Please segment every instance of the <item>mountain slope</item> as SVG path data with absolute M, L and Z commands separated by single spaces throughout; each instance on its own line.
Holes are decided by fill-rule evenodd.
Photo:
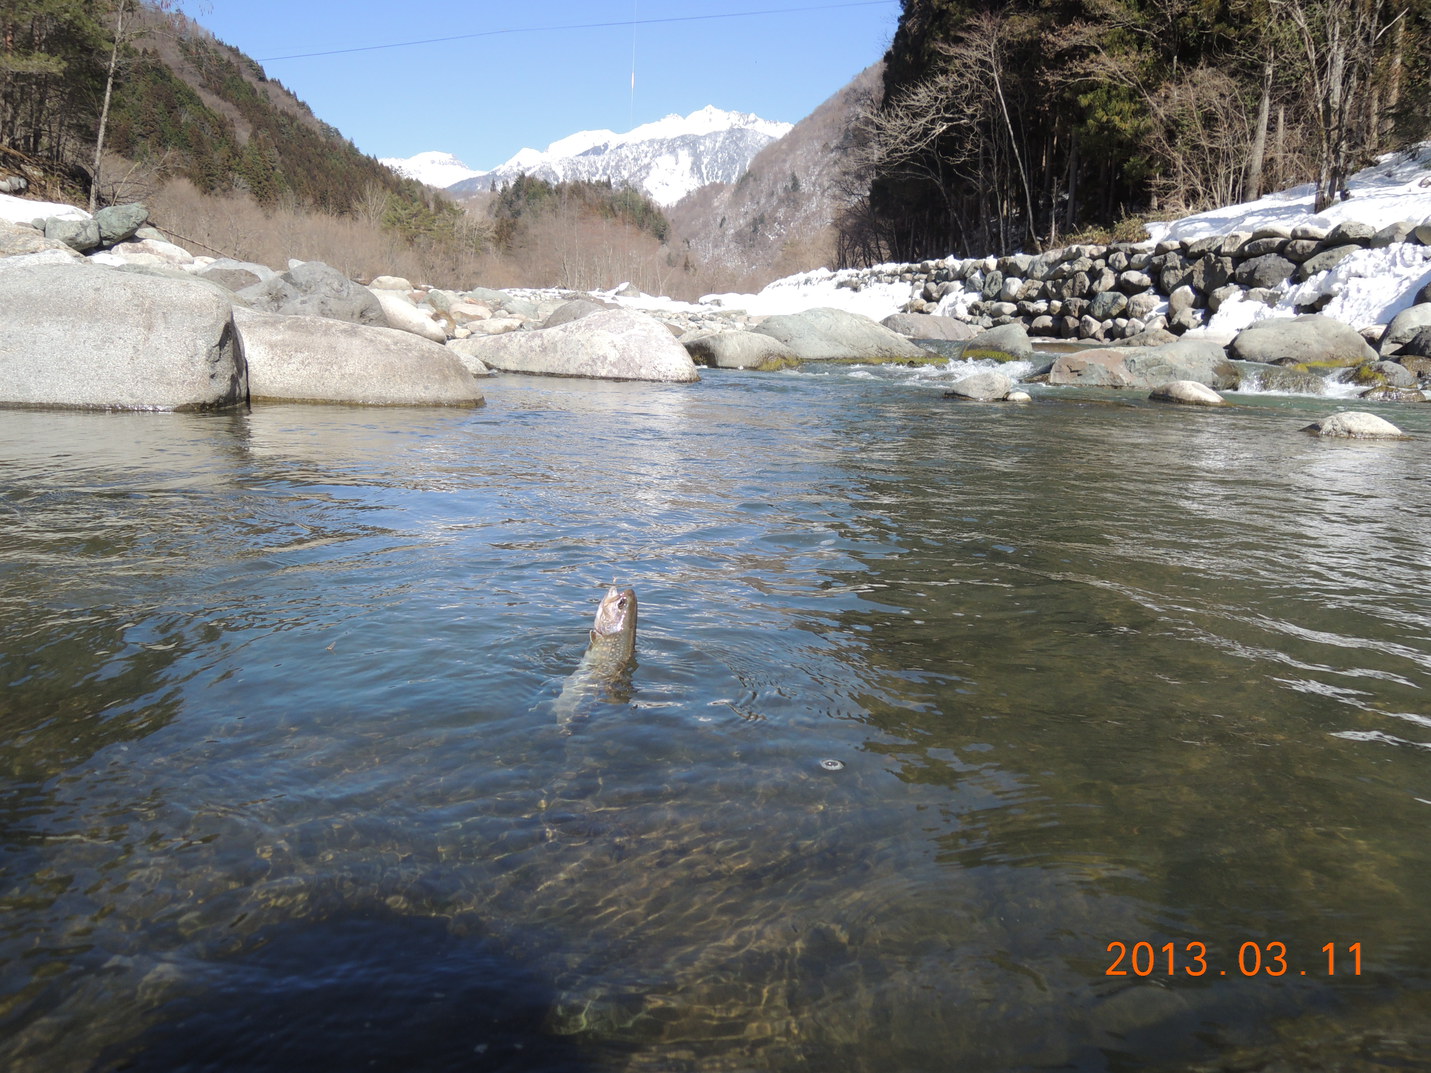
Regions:
M 525 148 L 501 166 L 447 187 L 452 196 L 462 197 L 493 189 L 526 174 L 552 183 L 567 181 L 608 181 L 617 186 L 628 185 L 641 190 L 662 206 L 672 205 L 693 190 L 713 182 L 730 182 L 743 173 L 753 156 L 792 128 L 789 124 L 768 121 L 746 113 L 728 112 L 709 106 L 685 117 L 672 115 L 622 134 L 606 130 L 580 132 L 554 142 L 544 152 Z
M 700 264 L 725 269 L 734 284 L 742 285 L 834 262 L 834 219 L 850 199 L 841 177 L 858 108 L 878 94 L 883 66 L 877 63 L 859 74 L 779 140 L 763 148 L 737 180 L 697 189 L 667 212 L 675 237 Z
M 468 166 L 452 154 L 439 151 L 430 151 L 417 154 L 410 158 L 380 158 L 379 162 L 401 175 L 439 189 L 443 189 L 468 179 L 484 174 Z

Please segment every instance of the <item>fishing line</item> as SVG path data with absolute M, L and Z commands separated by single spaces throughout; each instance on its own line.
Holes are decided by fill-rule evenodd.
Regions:
M 427 39 L 416 40 L 261 58 L 260 63 L 338 55 L 412 46 L 443 43 L 504 35 L 527 33 L 542 33 L 563 30 L 582 30 L 631 26 L 649 25 L 704 21 L 792 13 L 804 13 L 873 6 L 888 6 L 900 0 L 846 0 L 846 2 L 808 6 L 772 8 L 715 14 L 659 17 L 640 19 L 551 26 L 535 26 L 499 29 Z

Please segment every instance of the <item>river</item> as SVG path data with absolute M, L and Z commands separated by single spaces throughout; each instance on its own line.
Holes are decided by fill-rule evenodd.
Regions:
M 12 1073 L 334 1070 L 1088 1070 L 1431 1067 L 1431 492 L 1431 407 L 1377 407 L 1414 439 L 1331 443 L 1297 431 L 1347 401 L 1248 395 L 1221 411 L 1162 406 L 1127 395 L 1042 389 L 1028 405 L 943 400 L 939 376 L 835 369 L 819 373 L 719 373 L 689 387 L 495 378 L 479 411 L 279 406 L 226 415 L 0 412 L 0 1066 Z M 613 580 L 638 591 L 641 627 L 628 696 L 594 700 L 566 724 L 551 706 L 582 654 L 596 604 Z

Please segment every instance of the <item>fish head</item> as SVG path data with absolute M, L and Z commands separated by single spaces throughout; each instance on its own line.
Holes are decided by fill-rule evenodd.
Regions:
M 632 588 L 618 589 L 612 585 L 600 603 L 592 630 L 593 637 L 601 636 L 608 637 L 624 634 L 634 635 L 637 617 L 637 598 Z

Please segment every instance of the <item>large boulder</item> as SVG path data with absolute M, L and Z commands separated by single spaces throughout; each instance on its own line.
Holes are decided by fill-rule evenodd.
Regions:
M 472 336 L 467 342 L 471 352 L 488 366 L 501 371 L 545 375 L 603 379 L 690 382 L 700 378 L 689 354 L 664 325 L 648 316 L 625 309 L 604 310 L 556 327 L 485 337 Z
M 1059 356 L 1050 371 L 1050 384 L 1129 388 L 1150 390 L 1173 381 L 1193 381 L 1213 388 L 1228 389 L 1237 382 L 1237 374 L 1220 346 L 1208 340 L 1181 339 L 1172 343 L 1146 347 L 1114 347 L 1081 351 Z
M 781 342 L 801 361 L 918 361 L 931 360 L 931 355 L 904 337 L 866 317 L 831 307 L 818 307 L 798 313 L 769 316 L 754 330 Z
M 613 307 L 598 301 L 590 299 L 575 299 L 566 302 L 550 313 L 540 326 L 544 328 L 554 327 L 577 320 Z
M 63 243 L 78 251 L 84 252 L 98 247 L 101 243 L 101 233 L 98 225 L 93 219 L 75 220 L 52 218 L 45 221 L 45 237 L 54 241 Z
M 784 344 L 767 335 L 749 331 L 732 330 L 699 335 L 681 340 L 695 364 L 709 367 L 773 371 L 798 365 L 799 361 Z
M 882 319 L 881 325 L 907 338 L 914 340 L 930 340 L 965 341 L 977 334 L 977 329 L 967 323 L 948 316 L 919 313 L 897 313 Z
M 339 271 L 321 262 L 302 262 L 284 273 L 238 291 L 236 296 L 253 310 L 291 315 L 314 315 L 372 326 L 388 327 L 388 320 L 374 292 L 350 280 Z
M 123 205 L 111 206 L 99 210 L 94 218 L 99 230 L 102 244 L 113 245 L 131 239 L 141 227 L 148 223 L 149 213 L 147 207 L 139 203 L 132 203 Z
M 1270 318 L 1255 322 L 1237 334 L 1227 348 L 1228 356 L 1235 359 L 1270 364 L 1339 366 L 1349 366 L 1375 359 L 1376 354 L 1354 328 L 1325 316 L 1310 314 L 1289 318 Z
M 1209 387 L 1225 389 L 1233 387 L 1237 380 L 1237 373 L 1229 364 L 1226 353 L 1221 345 L 1206 339 L 1180 339 L 1175 342 L 1158 346 L 1125 349 L 1124 370 L 1129 387 L 1151 389 L 1172 381 L 1192 381 Z
M 471 373 L 445 347 L 402 331 L 313 316 L 268 314 L 239 308 L 234 313 L 249 370 L 249 392 L 252 400 L 328 402 L 373 405 L 431 405 L 480 406 L 484 399 Z
M 1033 360 L 1034 350 L 1026 330 L 1021 323 L 1013 322 L 978 333 L 965 343 L 959 356 L 967 361 L 988 360 L 1001 362 Z
M 208 265 L 195 274 L 199 277 L 221 285 L 231 292 L 237 292 L 278 275 L 274 270 L 265 265 L 226 258 L 221 258 Z
M 48 265 L 0 273 L 0 403 L 96 408 L 162 410 L 201 410 L 243 405 L 248 395 L 245 367 L 234 328 L 231 304 L 207 284 L 154 277 L 85 265 Z

